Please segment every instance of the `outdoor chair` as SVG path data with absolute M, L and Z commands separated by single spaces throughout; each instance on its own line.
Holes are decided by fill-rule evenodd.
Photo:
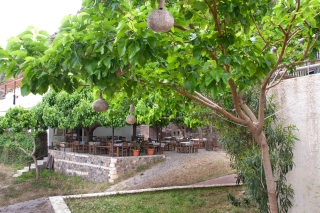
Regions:
M 177 152 L 180 153 L 184 153 L 185 151 L 185 147 L 183 146 L 182 145 L 180 142 L 177 142 L 176 148 L 177 146 Z
M 192 152 L 198 152 L 199 146 L 199 142 L 198 141 L 194 141 L 193 143 Z
M 127 142 L 123 142 L 121 148 L 120 146 L 120 150 L 121 156 L 128 156 L 129 147 Z
M 73 141 L 71 144 L 71 151 L 74 152 L 79 152 L 79 147 L 80 149 L 79 145 L 79 141 Z
M 176 144 L 174 143 L 176 143 L 175 139 L 173 139 L 171 138 L 169 143 L 168 143 L 166 147 L 168 151 L 175 151 Z
M 141 152 L 145 152 L 147 155 L 147 150 L 149 147 L 149 142 L 147 141 L 143 141 L 141 145 Z
M 205 148 L 205 144 L 203 138 L 200 138 L 199 141 L 199 148 Z
M 129 149 L 129 155 L 132 156 L 133 156 L 133 150 L 136 150 L 136 142 L 134 141 L 132 142 L 130 142 Z

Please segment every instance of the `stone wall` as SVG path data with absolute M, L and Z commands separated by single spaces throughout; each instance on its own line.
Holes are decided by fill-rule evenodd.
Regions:
M 71 152 L 66 152 L 54 150 L 49 150 L 49 153 L 54 156 L 54 171 L 70 176 L 79 176 L 84 179 L 94 182 L 113 182 L 120 177 L 126 174 L 131 172 L 135 172 L 138 166 L 149 165 L 164 159 L 165 157 L 164 155 L 142 156 L 135 157 L 131 156 L 127 157 L 111 157 L 95 155 L 75 153 Z

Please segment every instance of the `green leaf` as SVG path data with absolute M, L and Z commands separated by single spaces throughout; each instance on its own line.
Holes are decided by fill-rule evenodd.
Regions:
M 184 17 L 186 21 L 189 20 L 193 17 L 193 13 L 191 11 L 187 11 L 187 12 L 184 16 Z
M 110 69 L 111 65 L 111 58 L 108 57 L 104 59 L 103 62 L 103 63 L 107 69 Z
M 119 41 L 118 48 L 118 53 L 120 57 L 124 55 L 126 52 L 126 41 L 122 39 L 123 40 Z
M 193 51 L 193 57 L 198 60 L 202 59 L 201 58 L 201 56 L 202 48 L 200 47 L 196 48 L 194 48 Z
M 205 2 L 197 2 L 193 4 L 192 7 L 193 9 L 198 10 L 204 10 L 208 9 L 208 7 Z
M 30 92 L 30 86 L 29 85 L 24 83 L 23 85 L 22 83 L 21 90 L 21 95 L 23 96 L 27 96 Z
M 194 91 L 194 87 L 192 83 L 190 81 L 186 80 L 184 84 L 186 89 L 187 89 L 188 92 L 192 93 Z
M 152 36 L 148 37 L 147 36 L 147 40 L 149 44 L 152 49 L 155 48 L 156 48 L 157 43 L 157 39 L 154 37 L 150 37 Z
M 136 41 L 130 45 L 128 49 L 129 55 L 129 59 L 132 59 L 140 49 L 140 46 L 138 42 Z

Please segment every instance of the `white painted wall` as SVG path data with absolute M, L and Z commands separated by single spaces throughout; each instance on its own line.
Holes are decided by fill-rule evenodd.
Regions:
M 114 135 L 117 136 L 122 136 L 126 137 L 127 140 L 131 140 L 131 138 L 133 134 L 133 127 L 132 125 L 128 125 L 118 129 L 114 128 Z M 93 133 L 93 136 L 112 136 L 112 128 L 99 127 L 95 129 Z
M 2 100 L 0 100 L 0 116 L 4 116 L 6 111 L 10 108 L 13 107 L 17 106 L 21 106 L 25 108 L 30 108 L 34 106 L 42 100 L 42 96 L 37 94 L 37 95 L 30 94 L 27 96 L 21 96 L 20 89 L 21 88 L 16 88 L 16 93 L 15 91 L 16 98 L 15 105 L 13 105 L 13 92 L 7 93 L 6 98 Z
M 279 107 L 277 116 L 279 117 L 281 122 L 287 125 L 294 124 L 298 129 L 296 135 L 300 140 L 295 143 L 294 154 L 294 161 L 295 165 L 293 169 L 287 176 L 288 183 L 291 184 L 295 194 L 292 209 L 288 212 L 293 213 L 300 213 L 304 212 L 309 213 L 320 212 L 320 74 L 316 74 L 307 76 L 285 80 L 270 91 L 275 95 L 274 100 Z

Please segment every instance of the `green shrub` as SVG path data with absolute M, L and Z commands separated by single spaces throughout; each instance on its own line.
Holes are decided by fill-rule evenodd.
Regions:
M 26 162 L 30 162 L 32 159 L 22 152 L 14 143 L 13 136 L 9 133 L 6 132 L 0 135 L 0 162 L 6 164 L 26 164 Z M 32 142 L 28 136 L 24 133 L 16 133 L 15 136 L 19 145 L 29 151 L 32 150 L 33 146 Z

